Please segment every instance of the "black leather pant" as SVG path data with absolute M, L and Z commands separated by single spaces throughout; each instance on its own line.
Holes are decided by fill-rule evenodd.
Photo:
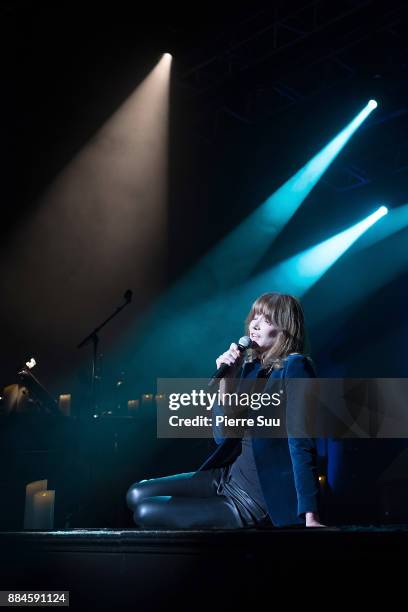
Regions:
M 242 519 L 235 503 L 230 497 L 220 494 L 224 467 L 214 469 L 185 473 L 139 481 L 131 485 L 127 493 L 127 505 L 133 513 L 134 522 L 137 526 L 148 529 L 160 528 L 165 529 L 228 528 L 234 529 L 248 526 Z

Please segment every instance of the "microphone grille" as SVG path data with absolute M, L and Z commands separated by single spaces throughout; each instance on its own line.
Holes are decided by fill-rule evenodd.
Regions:
M 238 344 L 244 348 L 245 349 L 251 348 L 252 342 L 249 336 L 244 336 L 240 338 Z

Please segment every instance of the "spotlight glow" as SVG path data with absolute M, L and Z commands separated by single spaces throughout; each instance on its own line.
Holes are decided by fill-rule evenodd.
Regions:
M 368 103 L 367 105 L 370 110 L 374 110 L 378 105 L 376 100 L 371 99 Z
M 381 215 L 379 216 L 383 216 L 388 213 L 388 208 L 385 206 L 383 205 L 378 209 L 377 213 Z

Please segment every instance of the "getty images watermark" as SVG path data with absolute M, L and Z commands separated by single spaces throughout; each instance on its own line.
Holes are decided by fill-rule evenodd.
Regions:
M 226 426 L 230 428 L 269 427 L 281 427 L 281 417 L 271 417 L 267 418 L 263 415 L 258 415 L 254 418 L 249 416 L 229 416 L 226 412 L 232 410 L 239 413 L 243 411 L 256 411 L 268 407 L 279 407 L 282 401 L 281 394 L 283 390 L 278 393 L 223 393 L 219 391 L 215 393 L 208 392 L 203 389 L 193 389 L 189 392 L 178 393 L 174 392 L 168 395 L 168 406 L 170 411 L 177 411 L 183 408 L 199 408 L 212 412 L 213 416 L 198 414 L 194 417 L 188 416 L 170 415 L 168 420 L 170 427 L 199 427 Z M 218 411 L 224 414 L 214 414 Z
M 231 381 L 232 393 L 208 388 L 208 379 L 159 379 L 157 387 L 158 394 L 157 407 L 157 437 L 162 438 L 228 438 L 241 437 L 245 434 L 255 437 L 372 438 L 408 438 L 408 379 L 276 379 L 256 381 Z

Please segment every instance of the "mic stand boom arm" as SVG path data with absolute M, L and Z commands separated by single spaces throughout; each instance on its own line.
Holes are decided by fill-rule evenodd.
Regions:
M 98 332 L 111 320 L 118 315 L 120 311 L 130 303 L 132 298 L 132 290 L 127 290 L 124 295 L 125 302 L 121 305 L 117 307 L 115 311 L 106 319 L 81 341 L 77 346 L 78 349 L 92 342 L 93 346 L 92 371 L 91 386 L 91 408 L 95 414 L 97 410 L 96 386 L 97 354 L 99 339 Z

